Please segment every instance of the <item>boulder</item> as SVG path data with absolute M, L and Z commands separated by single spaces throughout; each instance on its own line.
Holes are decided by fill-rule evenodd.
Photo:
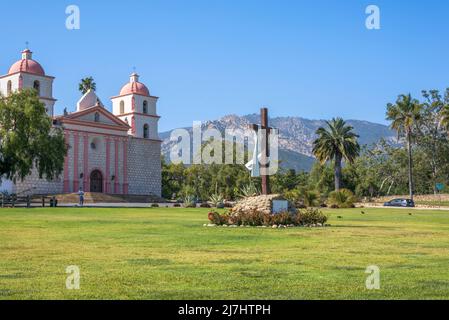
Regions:
M 232 214 L 246 213 L 254 211 L 271 214 L 273 210 L 273 200 L 287 200 L 278 194 L 273 194 L 271 195 L 262 195 L 250 197 L 245 198 L 238 201 L 230 211 Z M 296 209 L 293 204 L 289 201 L 289 207 L 288 211 L 292 213 L 296 213 Z

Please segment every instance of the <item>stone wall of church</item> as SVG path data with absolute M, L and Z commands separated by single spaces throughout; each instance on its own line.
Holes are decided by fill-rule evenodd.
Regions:
M 159 141 L 136 138 L 130 138 L 128 145 L 128 172 L 129 194 L 142 195 L 147 195 L 151 194 L 161 197 L 161 142 Z
M 159 141 L 130 137 L 127 141 L 127 170 L 128 194 L 133 195 L 152 195 L 161 196 L 161 163 L 160 159 L 161 149 L 161 144 Z M 52 181 L 44 179 L 39 179 L 37 170 L 33 170 L 32 174 L 23 181 L 16 181 L 13 192 L 24 195 L 31 194 L 59 194 L 64 193 L 64 172 L 57 178 Z M 89 144 L 88 160 L 89 174 L 92 170 L 98 169 L 105 175 L 106 159 L 106 142 L 104 137 L 94 135 L 88 138 Z M 68 154 L 68 178 L 69 192 L 74 192 L 79 191 L 74 189 L 74 163 L 78 164 L 78 174 L 83 173 L 83 153 L 84 137 L 80 135 L 78 138 L 78 156 L 75 162 L 74 153 L 74 147 L 75 139 L 73 134 L 70 134 L 68 140 L 70 147 Z M 109 193 L 117 193 L 122 194 L 124 190 L 124 162 L 123 152 L 124 142 L 122 138 L 117 143 L 118 150 L 117 163 L 118 175 L 115 182 L 108 178 L 109 188 Z M 115 139 L 109 139 L 110 157 L 109 177 L 115 174 Z M 96 141 L 96 150 L 92 151 L 90 143 Z M 79 186 L 83 188 L 83 180 L 78 176 Z
M 37 170 L 33 168 L 32 174 L 28 176 L 22 182 L 20 179 L 16 181 L 14 189 L 14 193 L 21 195 L 42 194 L 58 194 L 62 193 L 63 187 L 63 172 L 59 177 L 55 179 L 50 181 L 45 179 L 40 179 Z

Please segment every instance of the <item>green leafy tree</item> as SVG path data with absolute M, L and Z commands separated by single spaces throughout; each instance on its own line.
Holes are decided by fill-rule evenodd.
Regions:
M 421 115 L 422 107 L 418 100 L 412 98 L 410 94 L 406 95 L 400 95 L 395 104 L 388 103 L 387 108 L 386 119 L 391 121 L 391 128 L 397 131 L 399 138 L 404 136 L 407 142 L 408 160 L 408 169 L 409 191 L 410 199 L 413 199 L 414 192 L 413 169 L 412 144 L 413 142 L 413 131 L 418 125 Z
M 67 153 L 67 148 L 63 134 L 61 129 L 53 127 L 51 118 L 46 113 L 45 105 L 40 102 L 36 90 L 21 90 L 23 91 L 13 93 L 7 97 L 0 97 L 0 175 L 12 180 L 23 179 L 31 173 L 33 168 L 37 169 L 40 178 L 45 177 L 50 180 L 60 175 L 63 169 L 64 158 Z
M 83 95 L 89 91 L 90 90 L 96 91 L 96 84 L 93 78 L 94 77 L 88 77 L 81 79 L 81 81 L 79 84 L 79 90 Z
M 344 160 L 352 164 L 360 152 L 360 146 L 357 140 L 359 136 L 353 132 L 353 127 L 346 124 L 346 122 L 341 118 L 335 118 L 330 121 L 326 121 L 327 128 L 320 127 L 315 133 L 319 136 L 314 142 L 313 153 L 321 164 L 324 164 L 328 161 L 334 161 L 334 174 L 335 190 L 339 190 L 341 187 L 342 171 L 342 161 Z

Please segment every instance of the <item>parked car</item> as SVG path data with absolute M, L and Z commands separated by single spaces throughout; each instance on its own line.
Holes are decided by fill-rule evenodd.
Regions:
M 384 203 L 384 206 L 389 207 L 415 207 L 415 204 L 413 200 L 409 199 L 394 199 L 390 201 Z

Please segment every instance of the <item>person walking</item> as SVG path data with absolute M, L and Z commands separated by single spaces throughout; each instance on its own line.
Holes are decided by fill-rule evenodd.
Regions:
M 79 206 L 83 206 L 84 204 L 84 190 L 83 192 L 82 188 L 80 188 L 78 193 L 79 197 Z

